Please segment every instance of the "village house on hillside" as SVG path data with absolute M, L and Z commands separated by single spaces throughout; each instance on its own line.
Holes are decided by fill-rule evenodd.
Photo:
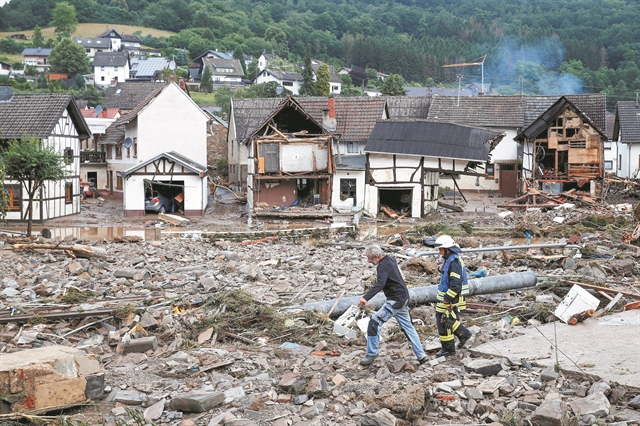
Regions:
M 408 121 L 382 120 L 376 124 L 364 150 L 367 154 L 366 162 L 364 203 L 366 211 L 374 216 L 383 211 L 392 217 L 406 216 L 419 218 L 438 207 L 438 194 L 440 176 L 444 174 L 455 175 L 466 174 L 471 165 L 486 161 L 489 154 L 502 139 L 505 134 L 483 129 L 453 124 L 413 120 Z
M 128 81 L 119 82 L 115 85 L 109 87 L 105 90 L 102 105 L 103 108 L 117 108 L 123 111 L 132 110 L 144 100 L 153 92 L 165 86 L 167 83 L 159 82 L 152 82 L 141 80 L 130 80 Z
M 94 59 L 96 52 L 105 52 L 112 51 L 111 44 L 111 40 L 107 38 L 95 38 L 75 37 L 71 39 L 84 48 L 87 55 L 90 59 Z
M 96 36 L 97 39 L 108 38 L 111 42 L 111 51 L 124 51 L 129 52 L 133 55 L 139 55 L 142 41 L 138 36 L 130 34 L 120 33 L 114 29 L 110 29 Z
M 12 140 L 20 140 L 24 138 L 36 138 L 55 149 L 64 159 L 64 166 L 68 177 L 59 181 L 47 182 L 41 190 L 37 192 L 33 204 L 33 219 L 39 221 L 80 213 L 80 153 L 81 141 L 90 137 L 90 130 L 71 95 L 65 94 L 14 94 L 9 86 L 1 86 L 0 91 L 0 143 L 5 145 Z M 18 182 L 11 181 L 9 176 L 4 185 L 8 195 L 7 220 L 24 220 L 29 217 L 28 206 L 28 197 L 25 190 Z
M 22 51 L 21 55 L 23 56 L 23 64 L 26 66 L 30 66 L 35 68 L 39 72 L 43 73 L 48 71 L 50 66 L 49 61 L 49 57 L 52 49 L 48 48 L 36 47 L 31 48 L 26 48 Z
M 208 191 L 206 158 L 207 154 L 207 137 L 209 117 L 188 95 L 177 83 L 169 83 L 155 90 L 143 101 L 112 124 L 101 142 L 106 153 L 107 167 L 107 177 L 115 194 L 123 197 L 125 216 L 140 216 L 145 214 L 145 200 L 157 192 L 169 199 L 171 204 L 163 207 L 165 211 L 182 210 L 185 216 L 203 215 L 206 208 Z
M 125 52 L 96 52 L 93 61 L 95 84 L 102 87 L 107 87 L 113 84 L 124 81 L 129 78 L 130 70 L 130 64 L 129 55 Z
M 198 64 L 198 70 L 194 74 L 194 78 L 200 80 L 204 71 L 204 67 L 208 67 L 212 76 L 212 82 L 214 86 L 236 86 L 245 85 L 242 81 L 244 73 L 240 60 L 234 58 L 229 54 L 210 50 L 193 59 L 194 63 Z

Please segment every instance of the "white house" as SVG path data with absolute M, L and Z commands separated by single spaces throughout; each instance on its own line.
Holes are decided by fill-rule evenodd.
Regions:
M 279 57 L 278 56 L 274 54 L 270 54 L 263 51 L 263 52 L 258 59 L 258 70 L 261 71 L 269 67 L 268 66 L 269 61 L 271 61 L 275 59 L 279 59 Z
M 33 220 L 40 221 L 80 213 L 80 151 L 81 141 L 90 137 L 90 131 L 72 96 L 67 94 L 14 94 L 9 86 L 3 86 L 0 91 L 0 144 L 5 145 L 12 140 L 19 140 L 25 137 L 32 137 L 41 140 L 43 144 L 52 147 L 64 160 L 64 165 L 67 177 L 58 181 L 47 182 L 36 194 L 33 204 Z M 6 219 L 11 220 L 25 220 L 28 216 L 28 197 L 25 188 L 8 176 L 4 184 L 9 203 Z
M 617 146 L 617 150 L 618 156 L 617 160 L 616 175 L 623 178 L 627 177 L 637 179 L 640 175 L 640 103 L 633 101 L 618 101 L 613 132 L 613 140 Z
M 0 62 L 0 75 L 9 75 L 13 73 L 13 67 L 11 64 L 3 62 Z
M 264 69 L 254 78 L 254 84 L 263 84 L 271 82 L 275 82 L 293 93 L 293 95 L 297 95 L 303 82 L 303 78 L 301 74 L 297 72 L 278 71 L 274 70 Z
M 134 55 L 140 54 L 141 40 L 137 35 L 125 34 L 124 32 L 120 33 L 115 29 L 111 29 L 100 34 L 95 38 L 106 38 L 111 40 L 111 51 L 126 51 L 130 52 Z
M 93 61 L 95 84 L 102 87 L 107 87 L 118 82 L 123 82 L 129 77 L 130 71 L 130 66 L 129 57 L 127 52 L 96 52 Z
M 336 95 L 341 94 L 342 80 L 340 76 L 336 71 L 333 65 L 326 64 L 323 62 L 316 59 L 312 59 L 311 63 L 313 69 L 314 81 L 317 81 L 317 72 L 319 67 L 323 65 L 327 65 L 329 73 L 330 93 Z
M 39 72 L 47 72 L 50 66 L 49 63 L 49 57 L 52 49 L 48 48 L 36 47 L 38 48 L 26 48 L 22 51 L 21 55 L 23 56 L 23 64 L 26 66 L 30 66 L 34 67 Z
M 86 53 L 89 58 L 93 59 L 96 52 L 107 52 L 112 50 L 111 45 L 111 39 L 107 38 L 90 38 L 78 37 L 71 39 L 84 48 Z
M 222 85 L 229 86 L 239 86 L 244 84 L 242 80 L 244 73 L 240 60 L 236 59 L 230 54 L 210 50 L 193 59 L 193 62 L 199 65 L 197 72 L 194 72 L 196 79 L 201 79 L 204 71 L 204 67 L 208 67 L 212 77 L 212 82 L 214 86 L 218 86 Z
M 151 191 L 158 191 L 168 196 L 175 196 L 182 192 L 184 199 L 184 215 L 203 215 L 208 201 L 203 196 L 206 189 L 206 175 L 199 176 L 199 184 L 194 186 L 191 179 L 186 179 L 182 172 L 171 166 L 163 166 L 150 172 L 140 172 L 140 164 L 167 164 L 179 157 L 182 163 L 193 163 L 193 168 L 197 169 L 207 159 L 207 136 L 209 117 L 188 95 L 177 83 L 170 83 L 155 90 L 140 104 L 117 120 L 107 129 L 107 133 L 101 143 L 106 153 L 107 173 L 111 180 L 110 186 L 115 189 L 114 194 L 123 196 L 125 216 L 135 216 L 144 215 L 145 192 L 148 197 Z M 140 173 L 152 176 L 139 179 Z M 166 153 L 173 153 L 171 158 L 167 157 Z M 149 185 L 143 186 L 147 180 Z

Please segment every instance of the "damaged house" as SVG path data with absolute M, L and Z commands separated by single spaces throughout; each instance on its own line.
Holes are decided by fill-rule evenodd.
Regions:
M 593 196 L 600 196 L 603 189 L 604 165 L 604 143 L 609 137 L 567 97 L 562 96 L 520 132 L 515 139 L 523 145 L 523 177 L 528 185 L 539 186 L 543 191 L 557 193 L 573 189 L 587 191 Z
M 330 198 L 335 170 L 333 158 L 333 142 L 331 134 L 316 121 L 292 98 L 288 96 L 260 126 L 248 135 L 244 143 L 247 149 L 247 202 L 250 213 L 257 213 L 262 216 L 270 214 L 265 210 L 300 205 L 330 205 Z
M 501 133 L 485 129 L 448 123 L 420 121 L 385 120 L 377 123 L 364 150 L 366 154 L 365 189 L 365 209 L 369 214 L 376 215 L 382 211 L 392 217 L 406 216 L 420 218 L 438 206 L 438 193 L 441 176 L 449 176 L 455 179 L 461 175 L 476 173 L 471 169 L 479 163 L 486 161 L 489 155 L 505 135 Z

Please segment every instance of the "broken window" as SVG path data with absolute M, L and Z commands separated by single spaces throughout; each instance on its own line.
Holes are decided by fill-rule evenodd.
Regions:
M 353 205 L 356 205 L 356 179 L 340 179 L 340 200 L 344 201 L 350 198 L 354 199 L 353 200 Z

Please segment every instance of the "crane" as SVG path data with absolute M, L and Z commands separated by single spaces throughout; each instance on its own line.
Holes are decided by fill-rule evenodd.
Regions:
M 481 90 L 483 94 L 484 92 L 484 63 L 487 56 L 488 55 L 484 55 L 474 61 L 465 63 L 453 64 L 444 65 L 441 67 L 445 68 L 458 67 L 477 66 L 481 66 Z

